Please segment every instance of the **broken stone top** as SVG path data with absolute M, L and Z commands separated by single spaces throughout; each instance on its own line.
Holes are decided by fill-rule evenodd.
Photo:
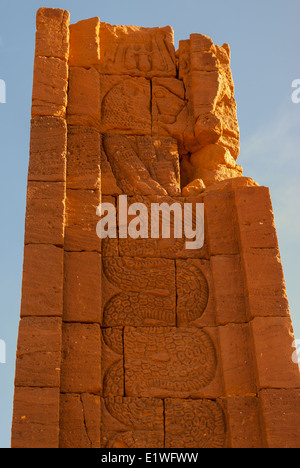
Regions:
M 239 130 L 234 93 L 234 86 L 230 66 L 230 49 L 227 43 L 222 46 L 215 45 L 209 37 L 199 34 L 191 34 L 190 39 L 181 41 L 177 52 L 175 51 L 173 30 L 170 26 L 149 28 L 130 26 L 118 26 L 100 22 L 98 17 L 78 22 L 70 26 L 70 41 L 69 62 L 70 82 L 74 82 L 73 88 L 82 90 L 82 106 L 79 105 L 78 94 L 69 93 L 68 100 L 67 120 L 69 124 L 81 125 L 82 121 L 102 133 L 113 133 L 131 135 L 147 135 L 153 138 L 170 137 L 177 141 L 181 166 L 182 189 L 188 185 L 190 194 L 199 192 L 199 187 L 205 187 L 229 178 L 242 177 L 242 168 L 235 163 L 239 153 Z M 56 20 L 59 25 L 62 17 L 57 14 Z M 37 16 L 43 17 L 43 8 Z M 89 102 L 93 108 L 88 110 Z

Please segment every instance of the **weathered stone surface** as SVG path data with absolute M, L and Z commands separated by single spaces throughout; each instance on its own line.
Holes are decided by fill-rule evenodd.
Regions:
M 114 26 L 101 22 L 100 27 L 100 42 L 101 52 L 99 69 L 101 73 L 106 74 L 120 75 L 141 76 L 151 77 L 156 76 L 167 76 L 176 77 L 175 53 L 173 39 L 173 31 L 171 27 L 159 28 L 141 28 L 134 26 Z
M 191 125 L 187 103 L 185 97 L 185 91 L 183 81 L 173 78 L 154 78 L 152 82 L 152 116 L 153 120 L 152 129 L 154 135 L 165 135 L 175 137 L 182 148 L 184 147 L 185 135 Z
M 245 273 L 246 284 L 248 297 L 249 309 L 249 313 L 250 317 L 263 316 L 267 317 L 278 316 L 289 316 L 289 306 L 286 293 L 285 280 L 284 281 L 283 270 L 279 250 L 275 249 L 251 249 L 251 252 L 242 252 L 242 256 Z
M 50 57 L 36 57 L 34 67 L 33 93 L 32 96 L 32 116 L 45 116 L 64 117 L 66 112 L 67 100 L 68 76 L 68 67 L 67 63 L 59 59 Z
M 101 436 L 101 447 L 106 448 L 164 448 L 164 418 L 163 414 L 164 410 L 162 401 L 157 399 L 145 398 L 133 398 L 111 397 L 109 398 L 101 399 L 102 406 L 101 421 L 102 425 Z
M 267 448 L 260 419 L 260 408 L 257 396 L 245 395 L 241 396 L 231 396 L 226 399 L 226 403 L 228 418 L 228 424 L 231 436 L 231 448 L 237 448 L 241 449 L 252 448 Z
M 282 317 L 255 317 L 251 322 L 251 326 L 252 330 L 258 375 L 258 385 L 260 389 L 267 388 L 300 388 L 300 375 L 299 366 L 293 362 L 292 357 L 293 350 L 292 345 L 294 339 L 292 325 L 290 318 Z
M 129 136 L 106 134 L 103 139 L 101 162 L 103 165 L 102 181 L 104 179 L 104 193 L 112 195 L 120 194 L 145 196 L 150 195 L 169 195 L 172 197 L 176 197 L 180 195 L 180 179 L 179 156 L 176 141 L 170 138 L 164 137 L 157 139 L 146 136 L 128 137 Z
M 239 224 L 240 236 L 242 240 L 244 250 L 255 249 L 278 249 L 278 241 L 275 226 L 272 204 L 269 189 L 265 187 L 255 187 L 251 188 L 241 187 L 237 187 L 235 191 L 235 200 Z
M 214 287 L 215 299 L 215 305 L 216 323 L 220 325 L 232 322 L 235 323 L 247 322 L 247 315 L 246 302 L 241 260 L 239 255 L 215 255 L 210 258 L 211 263 Z
M 102 263 L 101 256 L 96 252 L 66 252 L 64 259 L 64 313 L 63 318 L 65 322 L 101 323 L 101 285 Z
M 208 237 L 210 253 L 212 255 L 230 255 L 239 253 L 239 247 L 237 229 L 235 219 L 236 219 L 234 199 L 234 194 L 229 192 L 222 193 L 216 192 L 211 192 L 206 195 L 204 199 Z
M 100 26 L 100 19 L 97 17 L 86 20 L 82 20 L 75 24 L 70 25 L 70 51 L 69 64 L 70 66 L 89 67 L 98 64 L 100 60 L 100 40 L 99 36 Z
M 228 149 L 222 146 L 210 144 L 201 150 L 192 154 L 190 160 L 193 170 L 194 177 L 198 179 L 202 179 L 206 187 L 224 180 L 241 176 L 242 174 L 242 168 L 236 164 Z
M 66 218 L 65 233 L 64 248 L 68 251 L 101 251 L 101 239 L 98 238 L 96 232 L 96 227 L 99 220 L 96 214 L 97 208 L 99 206 L 101 199 L 100 190 L 79 190 L 67 189 L 66 210 Z
M 21 316 L 53 316 L 62 317 L 63 309 L 63 249 L 49 245 L 37 245 L 31 244 L 25 246 L 24 253 L 24 261 L 22 291 Z
M 300 430 L 299 425 L 300 403 L 300 390 L 299 389 L 277 389 L 279 390 L 270 389 L 262 390 L 259 395 L 265 424 L 266 426 L 266 436 L 269 449 L 270 448 L 300 448 Z
M 53 117 L 35 117 L 31 123 L 30 148 L 30 154 L 28 180 L 33 181 L 58 182 L 64 182 L 66 178 L 66 161 L 67 139 L 67 128 L 64 119 Z
M 101 182 L 100 155 L 101 136 L 98 131 L 88 127 L 78 126 L 69 126 L 68 129 L 67 178 L 67 188 L 74 189 L 88 189 L 92 190 L 101 188 Z
M 203 181 L 204 180 L 197 178 L 199 179 L 195 179 L 184 187 L 182 190 L 182 196 L 187 197 L 192 196 L 196 196 L 204 191 L 206 187 Z
M 194 400 L 167 399 L 165 402 L 165 426 L 166 448 L 200 448 L 225 448 L 227 438 L 226 431 L 226 426 L 225 415 L 221 405 L 218 402 L 204 399 Z
M 100 394 L 101 390 L 101 348 L 100 325 L 96 324 L 72 323 L 65 323 L 63 326 L 63 342 L 62 353 L 61 376 L 61 392 L 66 393 L 83 393 Z
M 58 448 L 59 444 L 59 388 L 36 388 L 16 387 L 14 398 L 14 410 L 12 426 L 12 439 L 11 448 Z
M 88 394 L 62 394 L 60 401 L 60 448 L 100 448 L 100 397 Z
M 255 365 L 253 353 L 251 346 L 251 332 L 249 324 L 229 324 L 225 326 L 219 327 L 220 347 L 222 351 L 222 359 L 224 383 L 227 396 L 240 395 L 256 394 L 257 390 L 255 382 Z
M 64 183 L 58 182 L 53 183 L 43 182 L 37 182 L 29 181 L 28 185 L 26 215 L 25 230 L 25 244 L 35 243 L 38 244 L 50 244 L 58 246 L 63 246 L 64 242 L 64 213 L 65 191 Z
M 23 317 L 20 322 L 17 352 L 15 385 L 22 387 L 59 387 L 60 379 L 61 346 L 62 340 L 61 321 L 59 318 L 43 317 Z
M 36 48 L 35 55 L 42 57 L 51 57 L 58 58 L 67 62 L 69 55 L 69 26 L 70 16 L 69 12 L 65 10 L 45 8 L 40 8 L 37 13 L 36 24 L 37 24 L 36 43 Z
M 97 128 L 99 128 L 100 122 L 100 85 L 99 76 L 97 72 L 94 68 L 70 67 L 70 72 L 68 94 L 67 121 L 68 125 L 82 125 Z

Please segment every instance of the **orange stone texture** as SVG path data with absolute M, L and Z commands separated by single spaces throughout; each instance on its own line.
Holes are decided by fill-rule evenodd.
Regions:
M 216 46 L 208 36 L 193 33 L 175 52 L 172 28 L 141 28 L 133 26 L 113 26 L 94 18 L 70 25 L 68 11 L 43 8 L 38 11 L 35 55 L 21 316 L 17 349 L 12 444 L 15 448 L 300 448 L 300 368 L 292 360 L 294 339 L 269 190 L 242 174 L 242 168 L 236 162 L 239 152 L 239 129 L 228 45 Z M 120 211 L 118 195 L 128 195 L 128 205 L 139 201 L 149 206 L 153 203 L 205 203 L 205 242 L 200 250 L 186 250 L 184 238 L 133 239 L 121 237 L 100 240 L 95 231 L 99 218 L 96 213 L 99 202 L 109 202 Z

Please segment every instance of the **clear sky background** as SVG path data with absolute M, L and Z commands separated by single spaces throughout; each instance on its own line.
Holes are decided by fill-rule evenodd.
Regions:
M 0 245 L 0 338 L 7 342 L 7 364 L 0 364 L 0 448 L 9 447 L 13 392 L 14 371 L 21 291 L 25 207 L 29 146 L 30 115 L 35 39 L 35 17 L 37 9 L 44 6 L 70 10 L 72 23 L 95 16 L 108 23 L 150 27 L 171 25 L 174 29 L 176 49 L 180 39 L 187 39 L 191 33 L 201 33 L 210 36 L 216 44 L 229 43 L 232 51 L 232 68 L 236 89 L 239 122 L 241 131 L 241 152 L 238 162 L 244 167 L 244 174 L 253 178 L 261 185 L 270 186 L 296 339 L 300 339 L 300 306 L 299 261 L 300 219 L 299 215 L 300 193 L 300 104 L 292 104 L 292 80 L 300 79 L 300 0 L 104 0 L 65 0 L 44 2 L 40 0 L 0 0 L 0 79 L 5 80 L 7 88 L 7 104 L 0 104 L 0 149 L 1 167 L 0 192 L 1 214 Z

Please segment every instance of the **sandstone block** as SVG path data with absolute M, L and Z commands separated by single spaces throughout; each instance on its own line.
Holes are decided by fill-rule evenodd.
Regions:
M 14 398 L 14 412 L 12 426 L 12 448 L 58 448 L 59 442 L 59 400 L 60 396 L 58 388 L 36 388 L 16 387 Z
M 238 187 L 235 191 L 235 199 L 237 212 L 239 223 L 239 229 L 243 250 L 268 248 L 278 249 L 278 243 L 274 221 L 272 203 L 270 197 L 270 192 L 268 188 L 264 187 Z
M 59 318 L 45 317 L 23 317 L 20 322 L 18 342 L 15 385 L 25 387 L 59 387 L 60 379 L 61 343 L 61 321 Z
M 37 245 L 31 244 L 25 246 L 24 253 L 24 261 L 22 291 L 21 317 L 30 316 L 55 316 L 62 317 L 63 309 L 63 249 L 49 245 Z
M 64 321 L 69 322 L 100 323 L 101 317 L 101 256 L 95 252 L 66 252 L 64 259 Z
M 219 76 L 217 71 L 212 72 L 198 71 L 192 71 L 192 77 L 194 113 L 196 120 L 200 116 L 208 113 L 214 110 L 217 102 L 220 91 L 220 87 Z
M 240 396 L 231 396 L 226 399 L 226 405 L 228 417 L 228 424 L 230 432 L 231 448 L 237 448 L 241 449 L 252 448 L 266 448 L 266 444 L 264 440 L 263 430 L 261 424 L 260 408 L 258 399 L 256 396 L 246 395 Z
M 247 314 L 245 294 L 244 284 L 242 270 L 241 260 L 239 255 L 215 255 L 210 258 L 212 270 L 215 298 L 216 324 L 220 325 L 232 322 L 240 323 L 247 321 Z
M 67 158 L 68 162 L 67 169 L 67 188 L 76 189 L 88 189 L 92 190 L 101 188 L 101 178 L 100 159 L 100 154 L 101 138 L 99 132 L 91 128 L 80 126 L 68 126 L 68 153 Z
M 176 73 L 175 54 L 173 32 L 172 27 L 156 28 L 141 28 L 134 26 L 114 26 L 101 22 L 100 27 L 100 41 L 101 51 L 100 64 L 99 68 L 101 73 L 105 74 L 139 76 L 145 76 L 149 78 L 156 76 L 166 76 L 175 77 Z
M 101 390 L 101 347 L 100 326 L 96 324 L 65 323 L 63 326 L 63 342 L 61 372 L 61 392 L 66 393 L 85 393 L 100 394 Z
M 68 67 L 67 63 L 59 59 L 50 57 L 36 57 L 35 61 L 32 100 L 32 116 L 44 116 L 65 117 L 67 102 L 68 76 Z
M 58 246 L 63 246 L 64 240 L 64 212 L 65 190 L 64 183 L 58 182 L 37 182 L 29 181 L 28 186 L 25 231 L 25 244 L 33 243 L 40 244 L 50 244 Z
M 100 60 L 100 42 L 99 38 L 100 26 L 100 19 L 97 17 L 86 20 L 80 21 L 78 23 L 70 25 L 70 51 L 69 64 L 70 66 L 89 67 L 98 64 Z
M 95 69 L 93 68 L 86 69 L 81 67 L 70 67 L 69 87 L 68 92 L 67 123 L 70 125 L 75 125 L 79 126 L 82 125 L 90 127 L 99 128 L 100 122 L 100 86 L 99 75 Z
M 260 389 L 267 388 L 295 388 L 300 387 L 300 373 L 298 364 L 295 364 L 292 359 L 293 350 L 292 345 L 294 339 L 292 326 L 290 318 L 282 317 L 255 317 L 251 323 L 256 359 L 256 363 L 258 371 L 258 385 Z
M 31 123 L 30 150 L 29 173 L 28 180 L 33 181 L 56 182 L 64 182 L 66 178 L 66 160 L 67 138 L 67 129 L 64 119 L 53 117 L 35 117 Z
M 211 255 L 222 255 L 239 254 L 239 247 L 236 229 L 236 218 L 234 200 L 234 194 L 229 192 L 220 193 L 216 192 L 209 192 L 205 197 L 205 208 L 209 247 Z
M 64 246 L 66 251 L 101 251 L 101 239 L 97 236 L 96 229 L 99 218 L 96 214 L 97 208 L 101 200 L 99 190 L 77 190 L 67 189 L 66 212 L 65 241 Z
M 300 430 L 299 426 L 300 404 L 300 389 L 281 389 L 277 390 L 271 389 L 261 390 L 259 395 L 264 419 L 266 426 L 266 436 L 269 449 L 270 448 L 300 448 Z
M 60 405 L 60 448 L 100 448 L 100 397 L 88 394 L 61 394 Z
M 219 327 L 220 347 L 222 351 L 223 376 L 225 386 L 226 394 L 230 396 L 237 395 L 256 394 L 257 390 L 255 383 L 255 365 L 253 353 L 251 346 L 251 331 L 248 324 L 227 324 L 229 325 Z
M 36 45 L 36 56 L 59 58 L 67 63 L 69 55 L 69 26 L 70 16 L 69 12 L 65 10 L 45 8 L 40 8 L 37 13 L 36 24 L 37 22 Z
M 245 274 L 249 309 L 248 313 L 251 318 L 257 316 L 289 316 L 289 306 L 287 297 L 282 265 L 278 249 L 259 249 L 252 249 L 248 252 L 242 252 L 242 256 Z

